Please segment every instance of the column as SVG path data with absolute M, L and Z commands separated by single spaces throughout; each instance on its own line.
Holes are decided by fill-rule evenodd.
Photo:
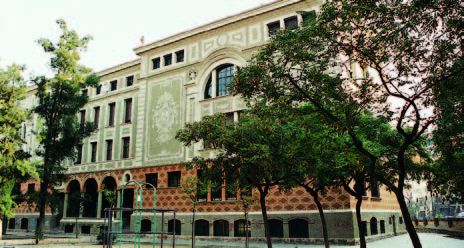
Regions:
M 82 218 L 83 216 L 83 202 L 82 202 L 85 196 L 85 193 L 83 192 L 81 192 L 81 200 L 79 204 L 79 218 Z
M 98 191 L 97 207 L 97 218 L 101 218 L 102 206 L 102 191 Z
M 66 192 L 64 197 L 63 210 L 63 218 L 66 218 L 67 216 L 68 201 L 69 199 L 69 193 Z

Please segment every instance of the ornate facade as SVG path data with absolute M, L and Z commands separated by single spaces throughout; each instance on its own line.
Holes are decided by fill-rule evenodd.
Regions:
M 127 191 L 123 200 L 118 190 L 128 180 L 157 183 L 157 207 L 177 209 L 178 231 L 181 236 L 190 236 L 192 203 L 179 187 L 179 182 L 184 178 L 197 175 L 195 171 L 188 171 L 180 164 L 196 155 L 212 156 L 213 151 L 198 144 L 187 148 L 174 139 L 175 132 L 187 123 L 218 112 L 226 113 L 229 119 L 236 121 L 246 104 L 237 96 L 229 95 L 225 87 L 232 77 L 236 67 L 244 66 L 254 53 L 268 41 L 271 33 L 277 28 L 298 28 L 306 17 L 319 9 L 320 0 L 282 0 L 258 7 L 134 49 L 138 59 L 100 71 L 101 87 L 87 89 L 90 101 L 80 113 L 80 118 L 98 123 L 98 130 L 83 141 L 77 161 L 66 161 L 69 178 L 62 186 L 64 209 L 58 218 L 49 212 L 46 225 L 64 232 L 73 232 L 77 227 L 81 233 L 96 233 L 103 222 L 102 210 L 109 205 L 102 192 L 106 189 L 118 191 L 117 198 L 125 207 L 132 207 L 134 196 Z M 296 189 L 286 194 L 274 189 L 267 200 L 273 236 L 277 238 L 300 238 L 307 241 L 322 238 L 319 216 L 311 197 L 302 189 Z M 209 191 L 197 209 L 197 232 L 198 236 L 233 237 L 244 237 L 243 222 L 243 209 L 240 203 L 240 195 L 229 191 L 224 187 Z M 395 197 L 380 189 L 380 195 L 371 198 L 368 191 L 363 207 L 363 219 L 367 236 L 380 237 L 404 230 Z M 330 191 L 322 200 L 329 226 L 329 235 L 332 240 L 354 241 L 357 236 L 354 198 L 343 191 Z M 10 221 L 10 231 L 19 229 L 34 230 L 37 215 L 34 208 L 22 205 L 17 208 L 15 218 Z M 261 214 L 258 205 L 251 205 L 250 210 L 251 238 L 264 236 Z M 31 151 L 37 144 L 31 132 L 38 128 L 37 117 L 24 126 L 24 134 L 28 143 L 26 149 Z M 145 190 L 143 197 L 143 207 L 153 208 L 153 191 Z M 82 206 L 71 200 L 71 195 L 79 192 L 90 200 Z M 26 108 L 35 105 L 34 89 L 29 89 L 30 96 L 22 103 Z M 32 182 L 21 185 L 22 192 L 38 189 L 38 184 Z M 173 220 L 168 217 L 162 224 L 168 228 Z M 151 215 L 146 215 L 144 222 L 148 223 L 153 220 Z M 131 216 L 122 216 L 129 223 Z

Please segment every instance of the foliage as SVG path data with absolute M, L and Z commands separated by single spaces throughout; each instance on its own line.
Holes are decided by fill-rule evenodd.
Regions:
M 202 182 L 199 178 L 194 176 L 191 176 L 184 179 L 183 180 L 181 184 L 182 192 L 188 196 L 192 203 L 194 208 L 195 208 L 196 205 L 198 201 L 198 195 L 204 194 L 208 192 L 208 182 Z
M 88 122 L 81 126 L 77 119 L 77 113 L 88 100 L 87 94 L 82 94 L 81 90 L 90 86 L 97 86 L 98 78 L 91 70 L 79 64 L 80 57 L 79 52 L 86 48 L 91 37 L 85 35 L 82 39 L 75 31 L 69 30 L 64 20 L 56 21 L 62 33 L 57 43 L 53 43 L 50 39 L 41 39 L 37 41 L 50 56 L 50 66 L 55 75 L 51 79 L 44 76 L 38 77 L 33 80 L 37 87 L 36 95 L 38 103 L 34 110 L 42 122 L 43 126 L 39 133 L 40 148 L 36 152 L 39 157 L 43 158 L 43 162 L 37 167 L 41 179 L 38 206 L 40 215 L 37 224 L 37 232 L 36 243 L 41 237 L 41 231 L 44 219 L 45 209 L 49 204 L 50 192 L 53 192 L 54 187 L 61 184 L 66 178 L 64 173 L 66 168 L 62 165 L 64 160 L 75 156 L 75 147 L 94 130 L 94 125 Z
M 13 209 L 16 204 L 13 192 L 15 185 L 29 176 L 37 176 L 33 164 L 29 162 L 30 155 L 21 149 L 24 142 L 22 138 L 22 125 L 29 118 L 29 113 L 19 106 L 19 101 L 24 100 L 26 88 L 21 75 L 24 67 L 16 65 L 10 65 L 6 69 L 0 68 L 0 152 L 1 150 L 0 161 L 0 189 L 0 218 L 5 215 L 10 218 L 13 213 Z

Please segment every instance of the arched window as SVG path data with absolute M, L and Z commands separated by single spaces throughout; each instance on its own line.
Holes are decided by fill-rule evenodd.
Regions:
M 97 183 L 94 178 L 90 178 L 84 183 L 84 187 L 85 195 L 83 207 L 83 217 L 95 217 L 97 216 L 97 212 L 98 192 L 97 194 L 98 188 Z
M 205 88 L 204 95 L 204 99 L 206 99 L 220 96 L 224 96 L 229 94 L 228 87 L 234 76 L 234 64 L 224 64 L 215 68 L 211 73 L 208 78 Z
M 13 218 L 9 220 L 8 225 L 8 229 L 13 230 L 15 229 L 16 223 L 15 218 Z
M 79 216 L 81 201 L 80 183 L 76 180 L 72 180 L 68 185 L 68 187 L 67 191 L 69 195 L 68 198 L 68 202 L 67 217 L 77 217 Z
M 371 235 L 377 235 L 378 233 L 377 223 L 377 219 L 374 217 L 372 217 L 370 221 L 370 225 Z
M 384 220 L 380 220 L 380 231 L 382 234 L 385 233 L 385 221 Z
M 274 219 L 270 219 L 269 222 L 270 236 L 273 237 L 279 238 L 283 238 L 283 222 L 282 220 Z
M 181 221 L 176 219 L 172 219 L 168 221 L 168 232 L 172 233 L 174 229 L 174 222 L 175 224 L 175 233 L 176 235 L 180 235 L 181 233 Z
M 288 222 L 289 228 L 289 237 L 292 238 L 308 238 L 309 236 L 308 222 L 306 220 L 302 219 L 293 219 Z
M 147 219 L 143 219 L 141 222 L 141 232 L 143 233 L 147 233 L 151 232 L 152 223 L 151 221 Z
M 27 230 L 28 228 L 28 223 L 29 223 L 27 218 L 22 218 L 21 221 L 20 229 Z
M 247 229 L 246 222 L 244 219 L 239 219 L 241 220 L 236 220 L 234 223 L 234 236 L 237 237 L 244 237 L 246 236 L 251 237 L 250 222 L 249 220 L 248 223 L 248 227 Z M 247 233 L 248 230 L 248 235 Z
M 195 221 L 195 235 L 198 236 L 209 236 L 209 222 L 206 220 L 200 219 Z
M 229 222 L 225 220 L 217 220 L 213 222 L 214 230 L 213 228 L 214 233 L 214 236 L 229 236 Z

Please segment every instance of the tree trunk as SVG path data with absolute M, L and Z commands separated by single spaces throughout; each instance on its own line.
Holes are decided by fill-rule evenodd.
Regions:
M 414 248 L 422 248 L 421 242 L 415 229 L 406 204 L 404 196 L 402 190 L 394 191 L 394 192 L 397 198 L 397 200 L 400 206 L 401 211 L 403 216 L 403 220 L 406 227 L 406 229 L 409 235 L 412 242 Z
M 48 181 L 44 180 L 40 182 L 39 202 L 39 217 L 37 220 L 35 234 L 35 243 L 38 244 L 40 240 L 44 239 L 43 238 L 43 229 L 45 217 L 46 203 L 46 196 L 48 188 Z
M 362 224 L 361 213 L 362 196 L 361 195 L 357 195 L 359 196 L 356 196 L 357 201 L 356 204 L 356 217 L 358 229 L 360 244 L 360 248 L 366 248 L 366 244 L 365 235 L 363 232 L 361 224 Z
M 267 193 L 263 192 L 261 191 L 263 190 L 259 190 L 260 192 L 260 202 L 262 213 L 264 225 L 266 239 L 267 245 L 268 248 L 272 248 L 272 239 L 271 241 L 269 226 L 267 212 L 265 198 Z
M 319 199 L 317 194 L 313 196 L 313 198 L 314 200 L 318 209 L 320 217 L 323 230 L 323 235 L 325 247 L 328 248 L 330 247 L 328 237 L 328 233 L 326 221 L 322 206 Z
M 195 246 L 195 217 L 196 209 L 194 205 L 193 209 L 192 218 L 192 241 L 191 245 L 192 243 L 192 248 L 196 247 Z

